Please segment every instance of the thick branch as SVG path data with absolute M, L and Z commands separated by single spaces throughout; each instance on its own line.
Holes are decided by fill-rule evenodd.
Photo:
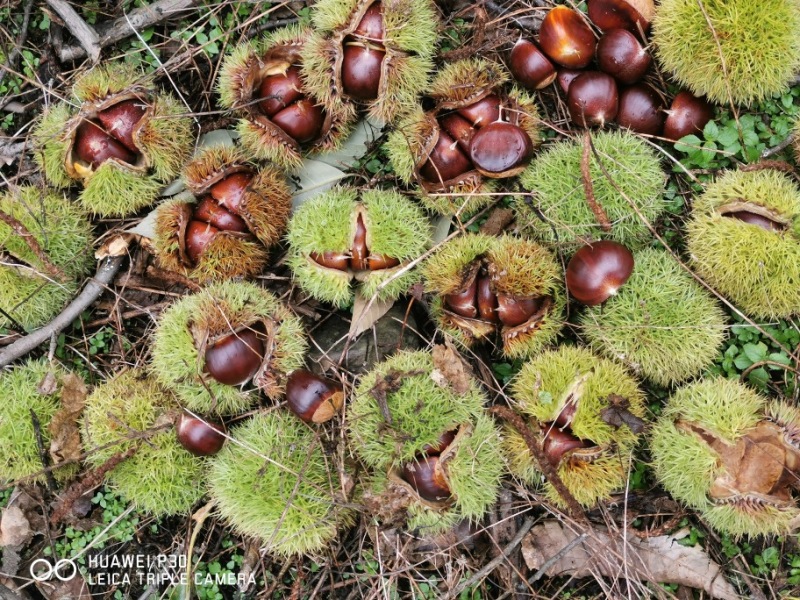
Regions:
M 81 293 L 52 321 L 48 324 L 11 344 L 0 353 L 0 369 L 26 354 L 64 329 L 80 316 L 83 311 L 96 300 L 112 280 L 122 264 L 124 256 L 106 258 L 99 268 L 94 278 L 90 280 Z
M 67 28 L 75 37 L 79 42 L 85 56 L 87 53 L 95 64 L 100 58 L 101 47 L 99 43 L 99 37 L 96 31 L 84 21 L 84 20 L 69 3 L 63 0 L 47 0 L 47 2 L 63 20 Z

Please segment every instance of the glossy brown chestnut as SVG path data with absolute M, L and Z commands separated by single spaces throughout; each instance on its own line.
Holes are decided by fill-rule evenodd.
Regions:
M 134 142 L 133 135 L 137 125 L 146 112 L 145 105 L 139 100 L 131 99 L 114 105 L 98 113 L 97 118 L 102 124 L 106 132 L 134 153 L 138 153 L 138 149 Z
M 246 190 L 252 179 L 252 174 L 244 172 L 238 172 L 230 175 L 212 185 L 209 191 L 216 200 L 230 211 L 239 215 L 240 204 Z
M 404 479 L 416 490 L 423 499 L 430 501 L 443 501 L 449 499 L 451 495 L 451 491 L 440 466 L 438 456 L 426 456 L 418 458 L 416 462 L 410 463 L 404 466 L 402 474 Z
M 641 45 L 635 35 L 624 29 L 613 29 L 604 34 L 600 39 L 597 45 L 596 54 L 597 62 L 600 70 L 613 76 L 618 82 L 631 85 L 644 77 L 652 61 L 650 55 Z
M 549 11 L 542 22 L 539 33 L 539 45 L 548 57 L 560 65 L 569 68 L 578 69 L 586 67 L 594 57 L 596 43 L 596 39 L 593 32 L 580 13 L 560 4 Z
M 176 429 L 177 439 L 183 447 L 195 456 L 207 456 L 215 454 L 220 451 L 225 442 L 225 428 L 220 424 L 184 413 L 180 416 Z
M 369 271 L 374 271 L 392 268 L 397 266 L 401 263 L 398 259 L 384 255 L 374 254 L 370 254 L 367 259 L 367 263 Z
M 469 121 L 462 117 L 456 112 L 452 112 L 444 115 L 439 118 L 439 122 L 440 128 L 445 130 L 458 144 L 459 148 L 468 155 L 471 142 L 476 130 Z
M 570 85 L 567 97 L 567 103 L 571 118 L 575 124 L 585 127 L 597 126 L 601 127 L 614 120 L 618 111 L 618 93 L 616 81 L 609 74 L 593 71 L 588 71 L 575 78 Z
M 563 431 L 554 426 L 554 424 L 551 423 L 542 425 L 542 431 L 544 435 L 543 448 L 544 453 L 553 466 L 558 466 L 563 456 L 571 450 L 590 447 L 589 444 L 578 438 L 568 431 Z
M 781 223 L 773 220 L 764 215 L 744 210 L 738 211 L 723 213 L 723 217 L 733 218 L 746 223 L 757 226 L 767 231 L 782 232 L 787 228 Z
M 270 118 L 293 103 L 303 98 L 302 85 L 299 66 L 290 66 L 285 73 L 268 76 L 263 80 L 259 89 L 260 97 L 264 99 L 258 104 L 263 112 Z
M 300 144 L 314 140 L 320 134 L 324 121 L 324 115 L 320 106 L 314 104 L 311 100 L 304 98 L 284 109 L 272 117 L 272 121 L 277 125 L 288 135 Z
M 499 120 L 500 118 L 500 109 L 501 101 L 499 97 L 493 94 L 491 94 L 468 106 L 458 109 L 459 114 L 468 120 L 474 127 L 481 127 Z
M 341 74 L 344 91 L 348 96 L 365 101 L 372 100 L 378 97 L 381 78 L 381 67 L 386 52 L 373 45 L 355 42 L 351 41 L 345 41 Z
M 619 288 L 629 279 L 634 267 L 634 259 L 632 253 L 623 245 L 613 241 L 604 240 L 593 242 L 584 246 L 577 251 L 568 264 L 566 271 L 566 285 L 569 292 L 578 302 L 588 306 L 592 306 L 600 304 L 616 293 Z
M 430 182 L 444 182 L 455 178 L 470 170 L 472 166 L 468 158 L 461 150 L 457 142 L 444 131 L 440 131 L 438 139 L 427 160 L 420 168 L 420 175 Z
M 555 80 L 557 73 L 552 63 L 546 56 L 533 42 L 521 38 L 517 42 L 510 53 L 509 62 L 509 69 L 516 80 L 529 90 L 538 90 L 548 86 Z
M 478 283 L 478 278 L 475 278 L 469 286 L 461 292 L 450 294 L 444 296 L 444 301 L 450 311 L 463 317 L 470 318 L 476 318 L 478 314 L 477 299 L 476 299 Z
M 655 10 L 653 0 L 588 0 L 588 15 L 591 20 L 600 30 L 605 31 L 621 28 L 637 33 L 647 31 Z
M 195 209 L 193 217 L 196 221 L 202 221 L 211 225 L 221 230 L 239 232 L 248 233 L 248 228 L 245 222 L 238 216 L 229 211 L 218 203 L 212 196 L 207 196 L 201 200 Z
M 497 294 L 498 310 L 497 308 L 498 316 L 502 324 L 509 327 L 516 327 L 525 323 L 537 312 L 541 305 L 540 299 L 536 298 L 516 298 L 502 294 Z
M 312 260 L 324 267 L 338 270 L 345 271 L 349 268 L 349 257 L 345 254 L 328 251 L 321 253 L 312 252 L 309 256 Z
M 579 70 L 567 69 L 563 68 L 558 71 L 557 80 L 559 86 L 562 91 L 567 95 L 570 85 L 574 79 L 584 72 Z
M 74 142 L 74 149 L 79 159 L 91 164 L 92 168 L 97 168 L 105 161 L 112 158 L 131 164 L 136 162 L 136 154 L 128 149 L 121 143 L 107 134 L 100 126 L 90 121 L 83 121 L 77 129 Z
M 368 269 L 368 250 L 366 240 L 367 230 L 360 213 L 357 217 L 356 228 L 351 248 L 351 254 L 350 265 L 353 270 L 358 271 L 363 271 Z
M 374 42 L 383 42 L 384 38 L 384 29 L 380 2 L 374 2 L 365 12 L 361 20 L 352 34 Z
M 420 453 L 426 456 L 438 456 L 453 442 L 457 434 L 457 430 L 450 430 L 440 435 L 436 442 L 432 444 L 425 445 Z
M 206 350 L 205 357 L 205 370 L 218 382 L 229 385 L 239 385 L 247 382 L 253 377 L 261 366 L 264 354 L 264 344 L 257 332 L 251 329 L 245 329 L 234 334 L 228 335 Z
M 476 301 L 478 309 L 478 313 L 481 320 L 488 322 L 495 323 L 498 321 L 498 312 L 497 314 L 498 302 L 497 297 L 492 289 L 490 277 L 479 277 L 477 280 L 477 292 Z
M 651 135 L 659 135 L 665 119 L 664 108 L 660 97 L 654 89 L 646 84 L 637 84 L 623 90 L 620 94 L 619 101 L 619 109 L 616 117 L 616 121 L 620 127 L 626 127 L 637 133 Z
M 305 369 L 299 369 L 294 371 L 289 375 L 286 386 L 286 395 L 287 405 L 299 418 L 308 423 L 323 423 L 334 417 L 344 404 L 344 397 L 343 386 L 338 382 L 317 375 Z
M 188 225 L 185 236 L 186 252 L 190 260 L 196 265 L 201 255 L 205 249 L 211 242 L 220 230 L 212 225 L 203 221 L 191 220 Z
M 701 132 L 705 126 L 713 118 L 713 108 L 708 102 L 691 94 L 687 91 L 681 91 L 675 97 L 668 111 L 663 130 L 663 136 L 669 140 L 676 141 L 685 136 Z
M 527 133 L 519 126 L 501 121 L 496 121 L 479 129 L 473 137 L 470 146 L 470 158 L 475 166 L 484 174 L 490 177 L 494 174 L 502 174 L 509 170 L 525 164 L 531 157 L 533 153 L 533 145 Z

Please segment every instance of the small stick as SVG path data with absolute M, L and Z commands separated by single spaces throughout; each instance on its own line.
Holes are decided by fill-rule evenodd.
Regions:
M 591 145 L 591 139 L 589 130 L 587 129 L 584 136 L 584 143 L 581 164 L 581 172 L 586 201 L 593 213 L 597 222 L 604 232 L 610 232 L 612 228 L 610 220 L 602 207 L 597 201 L 594 192 L 590 169 Z
M 95 63 L 100 59 L 101 48 L 97 32 L 90 26 L 84 20 L 69 3 L 63 0 L 47 0 L 47 2 L 58 14 L 63 19 L 66 26 L 79 42 L 84 51 L 91 59 Z
M 65 283 L 69 279 L 64 272 L 51 261 L 36 239 L 30 232 L 24 224 L 14 217 L 1 210 L 0 211 L 0 219 L 8 225 L 25 243 L 41 262 L 48 274 Z
M 45 448 L 41 429 L 41 424 L 37 415 L 33 409 L 30 409 L 30 413 L 40 459 L 45 472 L 48 487 L 51 492 L 55 490 L 57 485 L 52 470 L 48 470 L 48 462 L 49 464 L 47 449 Z

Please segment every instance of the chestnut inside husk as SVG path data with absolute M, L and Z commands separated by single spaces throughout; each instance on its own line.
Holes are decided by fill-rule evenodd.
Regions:
M 383 73 L 383 65 L 386 54 L 386 49 L 383 43 L 385 33 L 382 12 L 381 1 L 377 1 L 369 5 L 351 33 L 345 36 L 343 43 L 343 56 L 341 64 L 341 78 L 344 91 L 348 96 L 357 100 L 364 101 L 374 100 L 378 97 Z
M 356 273 L 366 271 L 375 271 L 393 268 L 400 265 L 400 260 L 395 258 L 371 252 L 367 245 L 369 236 L 363 217 L 364 208 L 360 207 L 355 214 L 356 221 L 354 234 L 348 251 L 341 253 L 328 251 L 321 253 L 311 252 L 309 258 L 322 267 L 336 270 Z
M 441 456 L 446 452 L 457 437 L 458 430 L 450 430 L 442 433 L 435 444 L 426 445 L 420 453 L 416 456 L 414 461 L 403 466 L 402 477 L 423 499 L 432 502 L 448 502 L 452 496 L 452 492 L 448 483 L 444 467 L 445 460 Z
M 751 225 L 759 227 L 767 231 L 776 232 L 782 232 L 788 229 L 789 225 L 788 220 L 779 216 L 769 209 L 757 204 L 743 200 L 732 202 L 718 208 L 717 211 L 721 216 L 738 220 Z

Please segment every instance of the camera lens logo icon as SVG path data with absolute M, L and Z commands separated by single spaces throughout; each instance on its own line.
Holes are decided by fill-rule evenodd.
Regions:
M 33 579 L 37 581 L 47 581 L 54 577 L 61 581 L 69 581 L 77 575 L 78 569 L 77 565 L 73 559 L 60 559 L 53 566 L 48 559 L 40 558 L 32 562 L 30 566 L 30 572 Z

